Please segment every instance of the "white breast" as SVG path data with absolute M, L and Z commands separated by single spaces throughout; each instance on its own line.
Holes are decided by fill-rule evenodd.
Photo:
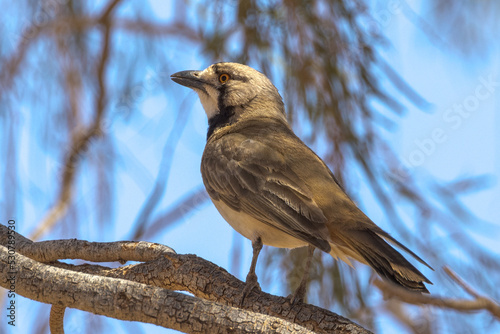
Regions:
M 261 222 L 249 215 L 243 212 L 238 212 L 232 209 L 221 201 L 212 201 L 225 220 L 238 232 L 245 237 L 253 241 L 260 237 L 263 243 L 263 244 L 281 248 L 294 248 L 306 246 L 308 243 L 292 236 L 282 231 L 267 224 Z

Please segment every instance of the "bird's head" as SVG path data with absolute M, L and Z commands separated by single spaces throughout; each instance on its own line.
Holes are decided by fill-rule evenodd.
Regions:
M 285 118 L 283 101 L 276 88 L 264 74 L 248 66 L 236 63 L 224 62 L 226 63 L 216 63 L 201 71 L 182 71 L 171 75 L 171 79 L 177 83 L 190 88 L 197 92 L 210 122 L 216 119 L 225 120 L 230 117 L 237 119 L 260 116 Z

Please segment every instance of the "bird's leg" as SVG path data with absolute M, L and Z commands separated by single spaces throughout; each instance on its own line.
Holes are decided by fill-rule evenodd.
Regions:
M 253 255 L 251 264 L 250 269 L 247 275 L 245 288 L 244 288 L 240 305 L 242 305 L 245 298 L 254 288 L 260 289 L 260 285 L 259 285 L 257 276 L 255 273 L 256 265 L 258 256 L 263 246 L 262 240 L 259 236 L 257 239 L 252 241 Z
M 306 293 L 306 287 L 309 279 L 309 275 L 312 259 L 313 254 L 315 249 L 315 247 L 309 244 L 308 249 L 308 254 L 306 262 L 305 270 L 301 281 L 298 287 L 294 293 L 291 297 L 291 303 L 294 304 L 303 301 Z

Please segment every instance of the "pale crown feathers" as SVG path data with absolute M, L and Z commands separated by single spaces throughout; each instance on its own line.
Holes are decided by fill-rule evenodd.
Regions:
M 201 71 L 191 71 L 192 79 L 199 81 L 195 86 L 192 82 L 187 83 L 183 77 L 183 80 L 173 78 L 177 82 L 191 88 L 196 91 L 209 120 L 222 113 L 228 114 L 232 117 L 241 118 L 260 116 L 281 118 L 280 119 L 286 120 L 283 101 L 277 89 L 264 74 L 250 67 L 241 64 L 225 62 L 226 63 L 216 63 Z M 227 80 L 221 81 L 221 75 L 227 75 Z

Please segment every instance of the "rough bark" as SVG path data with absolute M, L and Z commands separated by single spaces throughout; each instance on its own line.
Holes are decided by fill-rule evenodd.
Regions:
M 9 246 L 9 236 L 15 236 L 15 262 L 9 261 L 8 247 L 0 246 L 0 285 L 9 290 L 9 279 L 14 271 L 16 293 L 37 301 L 57 305 L 53 313 L 57 315 L 61 307 L 69 307 L 124 320 L 145 322 L 190 333 L 368 333 L 370 332 L 344 318 L 326 310 L 306 304 L 291 305 L 288 298 L 273 296 L 260 291 L 254 291 L 247 296 L 243 305 L 239 306 L 244 284 L 221 268 L 195 255 L 179 255 L 166 246 L 144 242 L 94 243 L 75 239 L 33 242 L 16 233 L 8 233 L 6 226 L 0 225 L 0 244 Z M 97 262 L 118 261 L 122 263 L 129 260 L 148 262 L 111 269 L 103 266 L 87 264 L 76 266 L 56 261 L 63 258 L 78 259 Z M 189 296 L 171 290 L 180 290 L 192 292 L 196 297 Z M 54 329 L 58 326 L 58 320 L 54 319 Z

